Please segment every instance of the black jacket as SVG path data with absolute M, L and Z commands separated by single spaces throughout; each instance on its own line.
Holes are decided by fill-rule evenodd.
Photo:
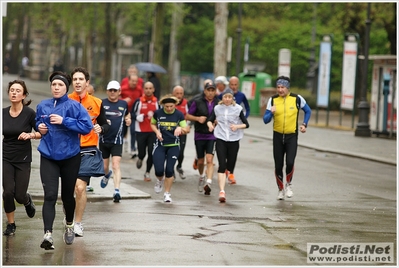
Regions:
M 212 111 L 208 112 L 208 102 L 205 98 L 205 97 L 204 93 L 202 96 L 198 98 L 194 98 L 193 100 L 196 104 L 196 110 L 194 114 L 192 115 L 197 116 L 206 116 L 208 119 L 211 114 Z M 209 129 L 206 122 L 202 124 L 197 121 L 194 122 L 195 130 L 196 132 L 210 134 Z M 217 105 L 219 101 L 217 97 L 215 95 L 215 97 L 212 101 L 212 110 Z

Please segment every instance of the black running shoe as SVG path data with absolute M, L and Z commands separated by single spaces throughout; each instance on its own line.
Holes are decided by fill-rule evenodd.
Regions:
M 28 216 L 28 217 L 33 218 L 35 215 L 35 211 L 36 211 L 34 203 L 33 203 L 31 195 L 28 193 L 27 193 L 29 200 L 29 204 L 27 205 L 25 205 L 25 209 Z
M 121 198 L 120 194 L 121 193 L 117 192 L 115 194 L 114 192 L 113 198 L 113 202 L 118 203 L 120 202 Z
M 9 236 L 14 235 L 16 230 L 16 226 L 15 223 L 10 223 L 12 224 L 7 224 L 6 230 L 3 233 L 4 235 Z
M 206 195 L 210 195 L 211 189 L 209 184 L 206 184 L 204 187 L 204 194 Z
M 47 231 L 41 244 L 40 247 L 45 249 L 46 250 L 54 250 L 54 244 L 52 236 L 52 233 L 49 231 Z
M 144 162 L 140 159 L 138 159 L 136 163 L 136 166 L 139 170 L 142 166 L 142 162 Z

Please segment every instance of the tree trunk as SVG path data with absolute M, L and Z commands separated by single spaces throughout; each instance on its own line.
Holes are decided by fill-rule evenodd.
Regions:
M 151 62 L 155 63 L 162 66 L 162 62 L 163 40 L 164 23 L 165 11 L 165 4 L 163 3 L 156 3 L 152 33 L 152 57 L 150 57 L 152 61 Z M 160 89 L 160 93 L 161 97 L 163 94 L 162 85 Z M 159 78 L 159 74 L 155 74 L 158 78 Z M 160 78 L 161 86 L 163 82 Z
M 183 3 L 174 3 L 174 8 L 172 16 L 172 21 L 170 39 L 169 59 L 168 64 L 169 79 L 168 83 L 170 90 L 175 85 L 179 83 L 178 79 L 180 70 L 178 62 L 178 51 L 177 34 L 178 30 L 182 23 L 183 19 L 182 13 L 182 9 Z
M 165 4 L 163 3 L 157 3 L 155 8 L 155 12 L 152 35 L 153 51 L 153 62 L 157 64 L 162 65 L 162 61 L 163 39 L 163 34 L 164 24 L 165 8 Z
M 103 81 L 109 81 L 109 80 L 111 73 L 112 51 L 113 53 L 112 40 L 112 31 L 111 29 L 113 21 L 111 21 L 111 3 L 107 3 L 104 5 L 105 9 L 105 33 L 104 44 L 105 48 L 104 61 L 106 63 L 103 67 L 104 69 L 101 75 L 103 79 Z
M 225 76 L 227 67 L 227 34 L 228 12 L 228 3 L 221 2 L 219 3 L 215 3 L 215 16 L 214 20 L 215 24 L 215 35 L 214 58 L 214 73 L 215 77 L 222 75 Z
M 12 44 L 11 54 L 10 73 L 14 74 L 18 74 L 20 70 L 21 66 L 21 61 L 22 57 L 20 57 L 20 51 L 19 47 L 22 37 L 23 32 L 24 20 L 18 19 L 16 22 L 15 36 L 16 36 L 13 43 Z M 23 17 L 24 13 L 22 9 L 17 9 L 16 13 L 16 17 Z

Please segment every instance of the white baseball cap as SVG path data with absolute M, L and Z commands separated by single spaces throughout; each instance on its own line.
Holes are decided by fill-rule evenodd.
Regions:
M 114 89 L 120 90 L 120 85 L 118 81 L 114 80 L 113 80 L 109 82 L 107 86 L 107 90 Z

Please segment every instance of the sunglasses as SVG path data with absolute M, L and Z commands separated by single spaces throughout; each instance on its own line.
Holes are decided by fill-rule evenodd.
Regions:
M 114 92 L 118 92 L 120 90 L 114 89 L 110 89 L 107 91 Z

